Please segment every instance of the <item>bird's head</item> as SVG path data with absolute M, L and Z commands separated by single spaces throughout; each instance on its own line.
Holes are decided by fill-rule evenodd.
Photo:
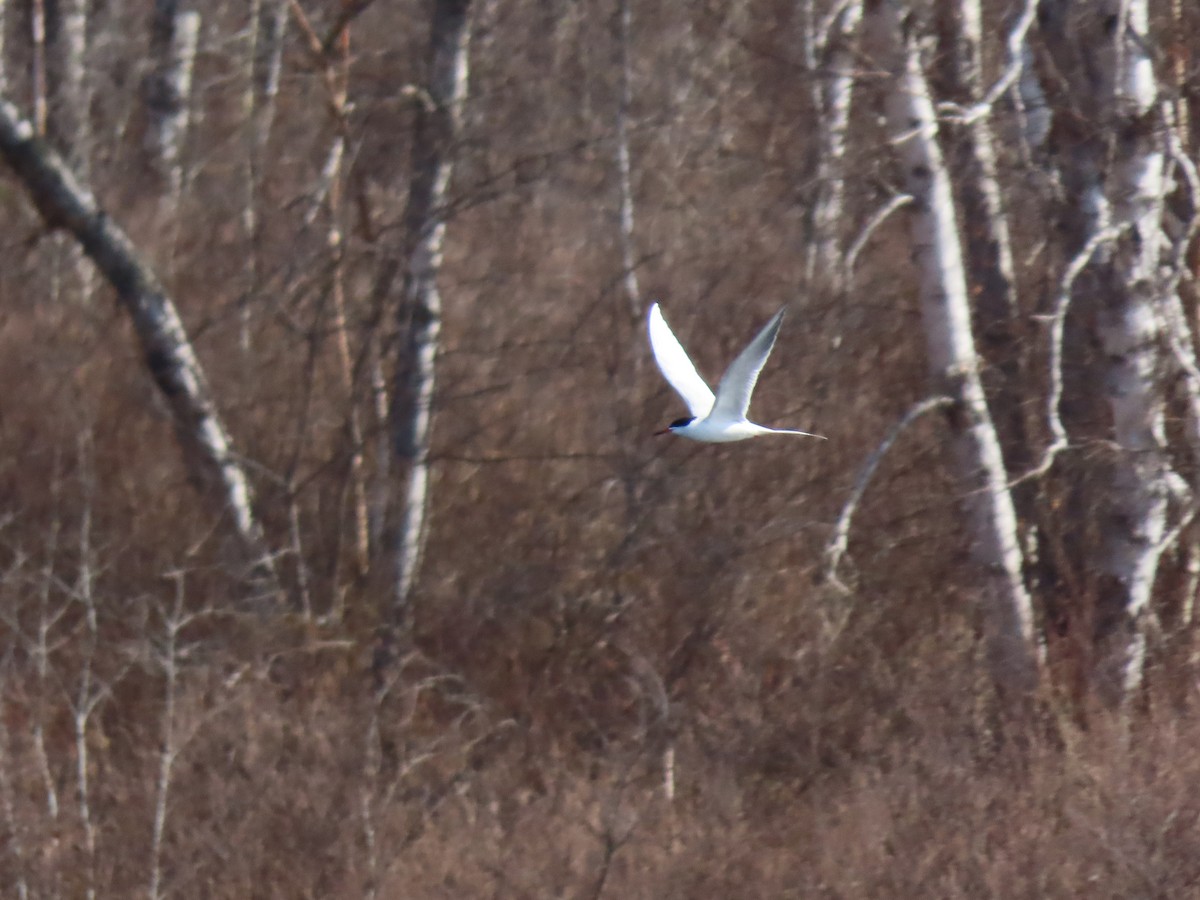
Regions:
M 695 420 L 694 417 L 683 417 L 674 421 L 666 428 L 659 431 L 655 432 L 655 436 L 662 435 L 685 428 Z

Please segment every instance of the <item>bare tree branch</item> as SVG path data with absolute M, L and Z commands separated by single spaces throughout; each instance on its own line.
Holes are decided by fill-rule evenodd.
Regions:
M 893 196 L 877 210 L 863 226 L 858 235 L 848 248 L 844 257 L 843 264 L 845 271 L 845 277 L 849 278 L 857 264 L 858 257 L 877 229 L 895 212 L 913 202 L 913 196 L 901 193 Z
M 904 431 L 920 418 L 931 411 L 945 408 L 953 404 L 954 400 L 947 396 L 934 396 L 914 404 L 892 428 L 863 464 L 849 496 L 840 513 L 832 535 L 826 546 L 825 578 L 839 590 L 849 593 L 849 589 L 842 581 L 838 573 L 838 567 L 847 550 L 852 520 L 871 480 L 883 459 Z
M 113 288 L 135 327 L 147 368 L 171 410 L 179 440 L 197 476 L 216 493 L 231 516 L 245 556 L 273 586 L 275 582 L 273 563 L 268 555 L 262 530 L 254 515 L 250 483 L 232 451 L 230 438 L 221 420 L 204 375 L 175 306 L 151 270 L 142 263 L 127 235 L 100 209 L 93 196 L 78 183 L 55 152 L 34 136 L 34 129 L 10 103 L 0 97 L 0 153 L 24 185 L 46 223 L 53 228 L 63 228 L 73 234 Z
M 1038 0 L 1026 0 L 1021 13 L 1006 37 L 1007 62 L 1004 70 L 982 96 L 965 108 L 956 107 L 952 104 L 945 104 L 941 107 L 963 124 L 969 125 L 989 115 L 996 102 L 1022 77 L 1027 60 L 1025 45 L 1029 31 L 1036 18 Z
M 1042 476 L 1050 470 L 1058 454 L 1069 447 L 1069 437 L 1062 420 L 1060 411 L 1063 394 L 1063 358 L 1065 322 L 1075 282 L 1100 248 L 1116 239 L 1123 229 L 1115 226 L 1096 231 L 1070 262 L 1063 273 L 1053 312 L 1048 318 L 1050 323 L 1048 377 L 1050 387 L 1046 403 L 1046 425 L 1052 438 L 1051 442 L 1043 451 L 1037 465 L 1011 482 L 1013 486 Z
M 1017 522 L 1002 453 L 980 378 L 961 243 L 951 185 L 938 140 L 938 127 L 927 81 L 920 60 L 914 25 L 898 0 L 877 0 L 868 5 L 864 23 L 876 54 L 894 80 L 885 96 L 886 119 L 915 206 L 911 222 L 914 257 L 919 275 L 927 361 L 936 388 L 956 401 L 950 419 L 956 474 L 965 488 L 964 505 L 977 574 L 976 588 L 992 680 L 1003 693 L 1016 699 L 1036 685 L 1038 665 L 1031 601 L 1023 580 L 1023 557 L 1017 531 Z
M 809 66 L 813 73 L 813 102 L 819 114 L 816 187 L 811 213 L 811 234 L 807 246 L 806 274 L 810 282 L 818 273 L 839 289 L 854 267 L 841 254 L 841 232 L 846 189 L 846 158 L 855 69 L 856 43 L 862 15 L 862 0 L 837 3 L 823 21 L 808 50 Z

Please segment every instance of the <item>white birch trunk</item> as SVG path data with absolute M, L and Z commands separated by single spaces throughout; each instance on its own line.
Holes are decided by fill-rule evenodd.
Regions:
M 37 136 L 45 138 L 47 133 L 47 91 L 46 0 L 32 0 L 30 19 L 32 50 L 31 67 L 33 123 Z
M 632 167 L 629 140 L 629 119 L 632 100 L 632 67 L 630 53 L 632 14 L 629 0 L 620 0 L 619 17 L 619 49 L 620 87 L 616 126 L 617 143 L 616 160 L 619 184 L 619 231 L 624 287 L 632 319 L 639 322 L 642 315 L 642 305 L 636 269 L 635 216 L 632 183 Z
M 1167 162 L 1159 129 L 1158 92 L 1149 43 L 1147 0 L 1108 0 L 1092 5 L 1076 5 L 1064 0 L 1043 2 L 1043 32 L 1075 109 L 1091 113 L 1087 147 L 1066 152 L 1063 181 L 1074 189 L 1067 201 L 1083 211 L 1077 241 L 1109 226 L 1118 235 L 1095 265 L 1076 301 L 1092 308 L 1105 361 L 1099 378 L 1112 419 L 1112 436 L 1119 450 L 1104 497 L 1103 539 L 1094 565 L 1103 576 L 1094 617 L 1096 658 L 1091 680 L 1101 699 L 1113 706 L 1125 701 L 1142 683 L 1150 603 L 1169 529 L 1170 501 L 1186 493 L 1184 482 L 1174 470 L 1166 449 L 1165 406 L 1171 367 L 1166 359 L 1164 311 L 1177 301 L 1163 275 L 1168 247 L 1163 222 Z
M 971 312 L 950 182 L 938 143 L 938 126 L 915 40 L 896 0 L 868 4 L 865 24 L 880 63 L 895 78 L 885 101 L 888 125 L 902 165 L 909 193 L 913 196 L 912 231 L 914 254 L 920 277 L 921 305 L 929 364 L 937 392 L 947 394 L 954 402 L 948 414 L 974 560 L 979 572 L 977 590 L 989 666 L 996 686 L 1007 695 L 1020 696 L 1036 684 L 1038 656 L 1033 631 L 1031 603 L 1023 582 L 1017 523 L 1002 455 L 980 381 L 971 323 Z
M 87 76 L 87 12 L 85 0 L 59 0 L 45 8 L 46 127 L 49 139 L 62 155 L 73 172 L 84 182 L 90 181 L 92 146 L 89 112 L 92 94 Z M 86 303 L 91 295 L 94 279 L 93 268 L 76 243 L 56 239 L 54 268 L 55 290 L 76 301 Z
M 949 129 L 948 154 L 956 178 L 954 184 L 961 207 L 970 296 L 974 298 L 973 321 L 991 376 L 986 387 L 1008 471 L 1028 470 L 1031 457 L 1025 420 L 1028 405 L 1024 401 L 1024 345 L 1018 338 L 1020 315 L 1010 234 L 997 174 L 997 157 L 990 113 L 985 107 Z M 960 0 L 948 14 L 953 20 L 943 29 L 941 53 L 945 80 L 961 106 L 975 111 L 984 100 L 982 9 L 978 0 Z
M 183 150 L 189 125 L 191 86 L 200 28 L 200 15 L 195 12 L 179 12 L 177 0 L 157 0 L 151 34 L 151 53 L 154 60 L 154 73 L 147 79 L 145 97 L 150 123 L 148 150 L 163 182 L 161 217 L 169 236 L 165 257 L 172 260 L 179 229 L 179 210 L 184 184 L 184 167 Z
M 856 40 L 862 17 L 862 0 L 850 0 L 839 5 L 832 18 L 818 27 L 810 40 L 809 67 L 814 70 L 814 100 L 820 115 L 815 195 L 812 210 L 811 238 L 808 245 L 807 278 L 811 283 L 818 275 L 838 290 L 849 273 L 843 258 L 841 229 L 845 198 L 847 140 L 857 62 Z
M 1113 41 L 1095 57 L 1102 66 L 1111 67 L 1113 129 L 1112 168 L 1107 185 L 1115 225 L 1128 227 L 1117 243 L 1111 264 L 1118 289 L 1106 298 L 1100 320 L 1100 336 L 1108 361 L 1106 394 L 1113 418 L 1113 436 L 1123 451 L 1111 487 L 1111 511 L 1105 522 L 1104 569 L 1114 581 L 1115 605 L 1124 606 L 1123 620 L 1101 645 L 1100 685 L 1110 685 L 1119 679 L 1122 700 L 1140 685 L 1143 675 L 1146 639 L 1145 625 L 1166 533 L 1169 501 L 1181 482 L 1166 454 L 1164 377 L 1169 369 L 1163 358 L 1161 310 L 1166 302 L 1160 270 L 1167 246 L 1163 227 L 1166 158 L 1150 121 L 1159 97 L 1148 42 L 1148 5 L 1146 0 L 1106 0 L 1102 14 L 1119 22 Z
M 407 463 L 407 479 L 397 543 L 394 625 L 404 623 L 426 536 L 429 499 L 429 458 L 433 421 L 433 399 L 441 320 L 441 299 L 437 284 L 442 257 L 446 223 L 445 206 L 468 81 L 469 12 L 470 0 L 435 0 L 432 16 L 428 93 L 432 106 L 420 108 L 413 144 L 412 180 L 405 217 L 409 263 L 404 286 L 404 314 L 409 322 L 406 352 L 396 379 L 394 429 L 397 456 Z
M 230 514 L 245 556 L 274 588 L 274 569 L 259 525 L 253 513 L 249 481 L 231 448 L 230 439 L 220 418 L 201 369 L 175 307 L 154 274 L 139 259 L 128 237 L 98 206 L 92 196 L 75 179 L 56 154 L 34 136 L 34 128 L 6 101 L 0 98 L 0 154 L 22 182 L 46 223 L 70 231 L 113 288 L 133 323 L 148 370 L 172 412 L 178 438 L 194 473 L 216 494 Z
M 1011 326 L 1018 313 L 1010 235 L 1002 204 L 997 175 L 996 153 L 989 114 L 971 115 L 955 143 L 955 161 L 963 174 L 956 184 L 963 206 L 963 219 L 970 223 L 964 234 L 972 275 L 979 279 L 977 318 L 984 342 L 996 340 L 1008 346 L 1012 341 Z M 954 28 L 943 48 L 951 87 L 969 107 L 983 100 L 982 15 L 979 0 L 959 0 Z
M 72 169 L 83 179 L 89 178 L 90 140 L 88 121 L 88 107 L 90 96 L 86 74 L 87 38 L 86 0 L 59 0 L 46 8 L 47 128 L 49 137 Z

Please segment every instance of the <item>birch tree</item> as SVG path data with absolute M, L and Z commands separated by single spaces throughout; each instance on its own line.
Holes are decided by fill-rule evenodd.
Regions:
M 913 22 L 906 19 L 897 0 L 876 0 L 867 5 L 864 25 L 877 61 L 892 78 L 885 97 L 886 120 L 912 198 L 911 233 L 920 284 L 921 309 L 928 363 L 936 391 L 953 400 L 947 416 L 977 574 L 975 591 L 979 604 L 992 679 L 1002 691 L 1016 695 L 1033 688 L 1038 667 L 1030 598 L 1024 586 L 1016 518 L 1002 454 L 980 380 L 963 259 L 951 185 L 939 145 L 937 120 L 922 66 Z
M 641 294 L 636 269 L 635 214 L 632 181 L 632 169 L 629 134 L 629 123 L 632 101 L 632 70 L 631 51 L 632 13 L 629 0 L 620 0 L 618 11 L 618 40 L 619 93 L 616 120 L 616 164 L 619 188 L 619 238 L 623 275 L 623 284 L 632 319 L 640 322 L 642 312 Z
M 69 167 L 84 181 L 90 180 L 92 141 L 89 112 L 91 97 L 90 83 L 86 76 L 88 47 L 87 34 L 88 17 L 85 0 L 61 0 L 44 6 L 46 122 L 47 135 L 51 142 L 63 155 Z M 85 303 L 92 291 L 93 268 L 74 242 L 56 239 L 53 277 L 56 290 L 65 289 L 67 295 Z
M 84 180 L 89 177 L 90 140 L 88 124 L 89 91 L 86 74 L 87 38 L 87 14 L 85 0 L 60 0 L 45 6 L 46 53 L 47 130 L 51 140 L 60 150 L 70 167 Z
M 806 61 L 813 78 L 813 100 L 820 114 L 817 153 L 816 190 L 812 205 L 811 239 L 808 244 L 807 277 L 811 282 L 818 272 L 835 287 L 841 287 L 846 272 L 843 259 L 840 233 L 845 197 L 847 139 L 856 69 L 856 42 L 862 15 L 862 1 L 858 0 L 836 4 L 831 15 L 817 23 L 815 5 L 810 1 L 807 5 Z
M 154 167 L 160 177 L 163 187 L 160 205 L 161 218 L 170 236 L 165 253 L 166 260 L 172 259 L 178 231 L 178 216 L 184 181 L 183 151 L 189 125 L 191 85 L 200 28 L 199 12 L 178 10 L 178 0 L 156 0 L 152 21 L 150 44 L 154 70 L 145 83 L 144 97 L 150 123 L 147 148 Z
M 404 280 L 402 313 L 406 326 L 407 338 L 393 393 L 393 429 L 396 454 L 405 465 L 407 482 L 401 506 L 401 520 L 397 540 L 394 624 L 399 625 L 405 618 L 426 536 L 429 501 L 429 454 L 432 436 L 435 375 L 441 325 L 442 301 L 437 282 L 441 266 L 447 217 L 446 204 L 455 148 L 467 92 L 470 0 L 436 0 L 432 9 L 427 88 L 418 109 L 412 148 L 411 184 L 404 219 L 408 265 Z
M 1022 412 L 1024 388 L 1021 359 L 1026 350 L 1019 340 L 1020 309 L 1016 289 L 1011 238 L 998 178 L 997 155 L 991 123 L 991 107 L 983 72 L 983 20 L 980 0 L 963 0 L 943 8 L 947 20 L 942 25 L 940 54 L 943 79 L 964 113 L 948 128 L 947 152 L 964 224 L 962 239 L 966 253 L 974 323 L 982 350 L 997 376 L 988 394 L 1008 468 L 1013 471 L 1028 468 L 1029 454 Z M 1032 4 L 1027 15 L 1015 23 L 1013 44 L 1020 49 L 1032 18 Z M 1021 49 L 1015 50 L 1010 65 L 1022 65 Z
M 1164 310 L 1178 302 L 1163 276 L 1169 242 L 1163 229 L 1164 200 L 1168 187 L 1163 121 L 1150 48 L 1148 4 L 1143 0 L 1109 0 L 1096 4 L 1078 4 L 1063 0 L 1047 0 L 1042 4 L 1041 27 L 1055 78 L 1047 93 L 1055 91 L 1082 127 L 1060 128 L 1056 147 L 1062 182 L 1069 192 L 1063 209 L 1068 233 L 1076 246 L 1106 230 L 1115 236 L 1096 253 L 1088 278 L 1081 278 L 1073 300 L 1090 312 L 1104 357 L 1093 383 L 1101 385 L 1111 419 L 1111 435 L 1117 451 L 1107 474 L 1101 544 L 1094 549 L 1093 567 L 1101 574 L 1093 619 L 1096 662 L 1091 677 L 1101 699 L 1118 704 L 1141 684 L 1153 592 L 1171 524 L 1173 500 L 1185 501 L 1190 494 L 1168 455 L 1165 411 L 1171 365 L 1166 355 Z
M 235 531 L 245 556 L 274 589 L 274 566 L 266 550 L 263 533 L 253 510 L 250 484 L 230 440 L 175 305 L 152 271 L 141 261 L 128 237 L 103 211 L 89 192 L 79 184 L 55 152 L 35 137 L 34 128 L 5 100 L 0 98 L 0 152 L 49 226 L 68 230 L 111 285 L 131 319 L 141 347 L 145 364 L 171 411 L 177 436 L 194 474 L 213 491 L 232 518 Z

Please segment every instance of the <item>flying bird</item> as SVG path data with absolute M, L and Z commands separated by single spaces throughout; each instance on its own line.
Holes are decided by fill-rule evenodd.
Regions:
M 714 395 L 663 318 L 659 304 L 650 307 L 648 318 L 649 339 L 656 362 L 668 382 L 685 402 L 692 415 L 674 421 L 656 435 L 671 433 L 700 442 L 716 443 L 731 442 L 767 434 L 793 434 L 823 438 L 823 436 L 801 431 L 768 428 L 748 421 L 746 415 L 758 376 L 772 350 L 784 316 L 785 309 L 778 311 L 726 370 Z

